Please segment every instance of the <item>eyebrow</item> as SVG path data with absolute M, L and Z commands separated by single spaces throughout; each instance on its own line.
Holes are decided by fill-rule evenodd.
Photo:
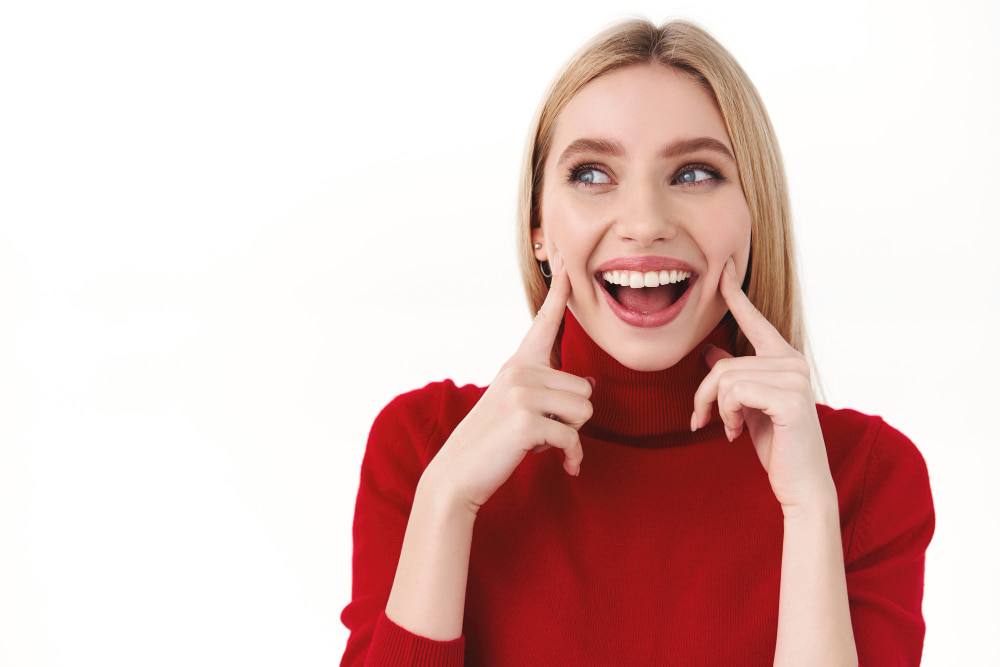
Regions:
M 716 139 L 709 137 L 695 137 L 697 138 L 680 139 L 673 142 L 665 147 L 660 153 L 660 157 L 667 158 L 671 158 L 701 150 L 705 150 L 718 153 L 728 158 L 734 162 L 736 161 L 729 149 L 726 145 Z
M 581 138 L 570 143 L 560 156 L 557 164 L 562 164 L 583 153 L 593 153 L 618 157 L 622 157 L 627 153 L 621 143 L 613 140 L 585 138 Z
M 705 150 L 717 153 L 735 162 L 737 162 L 726 145 L 716 139 L 709 137 L 697 137 L 676 140 L 665 146 L 659 153 L 660 158 L 673 158 L 701 150 Z M 622 144 L 616 141 L 607 139 L 582 138 L 571 142 L 562 153 L 557 164 L 562 164 L 583 153 L 594 153 L 618 157 L 624 157 L 626 152 Z

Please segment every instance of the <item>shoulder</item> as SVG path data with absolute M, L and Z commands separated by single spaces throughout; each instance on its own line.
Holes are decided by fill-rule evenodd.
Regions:
M 888 534 L 907 528 L 920 529 L 928 542 L 934 525 L 934 515 L 929 476 L 926 462 L 918 448 L 908 437 L 879 417 L 847 409 L 834 409 L 824 405 L 816 405 L 823 432 L 832 474 L 837 488 L 843 522 L 852 524 L 850 543 L 844 548 L 855 554 L 861 549 L 878 542 Z
M 927 478 L 927 469 L 924 459 L 916 445 L 905 435 L 878 416 L 869 415 L 850 409 L 835 409 L 818 403 L 817 411 L 827 448 L 831 468 L 854 467 L 863 463 L 867 473 L 873 467 L 901 467 Z
M 485 388 L 470 384 L 459 386 L 449 379 L 430 383 L 423 387 L 401 394 L 388 403 L 374 420 L 369 439 L 369 449 L 381 442 L 387 442 L 392 446 L 400 446 L 403 440 L 414 448 L 416 456 L 426 464 L 485 392 Z

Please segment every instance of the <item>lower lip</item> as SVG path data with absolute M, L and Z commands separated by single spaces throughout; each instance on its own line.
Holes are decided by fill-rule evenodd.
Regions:
M 691 277 L 689 286 L 678 300 L 663 310 L 652 313 L 641 313 L 627 308 L 615 300 L 603 286 L 599 284 L 600 289 L 609 306 L 616 316 L 628 325 L 643 328 L 651 328 L 663 326 L 674 320 L 682 311 L 698 277 Z

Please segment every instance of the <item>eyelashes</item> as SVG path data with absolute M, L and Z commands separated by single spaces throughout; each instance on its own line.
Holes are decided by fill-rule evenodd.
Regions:
M 680 168 L 671 179 L 671 184 L 700 187 L 711 184 L 719 184 L 727 180 L 718 169 L 704 163 L 689 163 Z M 567 173 L 567 180 L 570 184 L 590 188 L 613 184 L 608 170 L 600 165 L 589 163 L 582 163 L 570 168 Z M 696 172 L 703 172 L 708 178 L 698 178 Z
M 683 184 L 691 184 L 704 183 L 710 179 L 687 180 L 686 175 L 698 172 L 703 172 L 709 175 L 711 181 L 718 183 L 726 180 L 719 171 L 707 164 L 696 163 L 683 166 L 675 175 L 671 182 L 677 182 Z
M 584 163 L 571 168 L 568 173 L 568 181 L 575 184 L 580 184 L 586 186 L 604 185 L 610 183 L 611 179 L 605 170 L 596 165 L 592 164 Z M 607 179 L 602 181 L 599 179 Z

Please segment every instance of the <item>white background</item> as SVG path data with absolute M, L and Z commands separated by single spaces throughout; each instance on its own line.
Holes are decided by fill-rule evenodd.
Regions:
M 458 4 L 402 3 L 344 10 L 329 2 L 10 2 L 0 14 L 0 665 L 326 665 L 338 662 L 346 637 L 338 615 L 350 597 L 351 520 L 366 432 L 379 409 L 396 394 L 444 377 L 485 384 L 515 347 L 529 322 L 515 265 L 513 222 L 521 150 L 537 103 L 557 68 L 588 37 L 623 15 L 606 2 Z M 995 665 L 998 612 L 996 349 L 1000 279 L 997 269 L 1000 29 L 996 2 L 829 3 L 719 1 L 635 3 L 629 13 L 700 21 L 734 53 L 761 91 L 778 132 L 790 177 L 809 327 L 828 402 L 882 415 L 916 442 L 928 462 L 939 524 L 927 556 L 925 665 Z

